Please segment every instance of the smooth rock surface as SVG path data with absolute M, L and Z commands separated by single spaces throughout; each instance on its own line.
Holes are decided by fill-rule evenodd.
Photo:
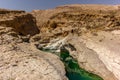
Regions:
M 87 45 L 91 46 L 95 45 L 97 46 L 99 46 L 93 43 L 92 45 L 90 44 L 86 44 L 90 42 L 86 40 L 91 38 L 87 36 L 87 38 L 86 35 L 84 35 L 86 38 L 80 37 L 73 37 L 69 39 L 68 38 L 68 42 L 72 44 L 76 49 L 76 51 L 72 51 L 69 49 L 70 50 L 70 54 L 76 59 L 77 59 L 80 66 L 85 69 L 89 71 L 90 72 L 97 74 L 103 78 L 105 80 L 118 80 L 119 78 L 117 79 L 113 71 L 109 70 L 110 69 L 106 66 L 109 64 L 104 63 L 104 59 L 105 61 L 107 60 L 102 58 L 105 57 L 106 53 L 102 52 L 105 54 L 101 56 L 101 57 L 99 56 L 103 53 L 99 53 L 96 51 L 102 51 L 103 47 L 99 47 L 98 50 L 94 50 L 94 49 L 87 46 Z M 96 40 L 92 42 L 99 41 L 101 40 L 96 38 L 98 37 L 94 36 L 94 40 L 95 38 Z M 110 65 L 111 63 L 111 61 L 110 63 L 108 59 L 107 61 Z M 112 54 L 109 54 L 109 56 L 112 56 Z M 91 35 L 93 36 L 92 33 Z M 95 46 L 93 47 L 96 48 Z M 104 48 L 106 48 L 105 46 Z
M 120 68 L 120 63 L 119 65 L 120 61 L 120 56 L 119 58 L 120 54 L 119 55 L 120 51 L 120 48 L 119 50 L 120 44 L 119 46 L 120 40 L 120 35 L 112 34 L 114 33 L 107 31 L 109 32 L 102 31 L 97 33 L 99 35 L 95 37 L 95 36 L 88 35 L 84 36 L 85 41 L 84 43 L 88 48 L 93 50 L 99 55 L 99 59 L 104 63 L 108 70 L 110 70 L 119 80 L 120 78 L 120 70 L 119 72 Z M 88 37 L 90 38 L 87 38 Z

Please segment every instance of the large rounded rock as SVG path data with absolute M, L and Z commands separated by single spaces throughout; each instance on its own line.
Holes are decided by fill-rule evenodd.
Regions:
M 96 33 L 88 33 L 83 35 L 79 37 L 78 36 L 70 37 L 70 39 L 68 39 L 68 42 L 72 44 L 76 49 L 76 51 L 71 51 L 70 49 L 70 54 L 75 58 L 78 60 L 80 66 L 85 69 L 100 76 L 105 80 L 119 80 L 120 77 L 119 74 L 120 76 L 119 69 L 120 71 L 119 67 L 120 69 L 119 61 L 120 63 L 119 56 L 119 44 L 120 34 L 119 36 L 118 31 L 114 30 L 116 31 L 109 32 L 111 31 L 104 32 L 106 31 L 100 31 Z
M 60 61 L 58 57 L 52 54 L 46 53 L 41 52 L 36 50 L 35 52 L 33 48 L 33 50 L 28 47 L 29 45 L 27 44 L 23 45 L 25 44 L 20 44 L 17 46 L 21 46 L 19 47 L 18 47 L 14 45 L 0 45 L 1 50 L 0 55 L 0 80 L 67 80 L 67 78 L 65 76 L 65 72 L 63 63 Z M 21 49 L 22 48 L 24 49 Z
M 32 43 L 26 42 L 25 38 L 29 38 L 27 36 L 21 36 L 16 33 L 13 29 L 13 28 L 8 27 L 4 27 L 0 26 L 0 80 L 67 80 L 66 76 L 64 75 L 66 74 L 65 72 L 64 65 L 56 55 L 51 54 L 43 52 L 37 49 L 35 45 Z M 24 39 L 22 38 L 24 37 Z

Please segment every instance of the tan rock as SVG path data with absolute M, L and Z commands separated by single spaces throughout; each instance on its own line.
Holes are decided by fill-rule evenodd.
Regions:
M 106 80 L 116 80 L 120 79 L 119 75 L 119 64 L 116 63 L 119 63 L 119 57 L 120 55 L 118 55 L 119 52 L 119 42 L 117 38 L 114 38 L 116 36 L 116 37 L 120 37 L 116 35 L 120 35 L 119 34 L 120 24 L 119 22 L 120 18 L 119 12 L 120 13 L 119 9 L 119 5 L 93 5 L 95 4 L 89 5 L 82 5 L 77 4 L 73 5 L 66 5 L 60 6 L 54 9 L 42 10 L 38 11 L 40 10 L 33 11 L 32 14 L 35 18 L 36 17 L 37 22 L 37 26 L 39 27 L 41 33 L 39 34 L 45 36 L 42 36 L 41 41 L 43 38 L 43 42 L 46 37 L 48 41 L 49 39 L 48 43 L 51 43 L 47 46 L 52 46 L 59 45 L 55 43 L 57 43 L 64 38 L 69 35 L 71 34 L 73 35 L 69 37 L 68 42 L 72 44 L 78 50 L 76 51 L 71 51 L 71 55 L 78 60 L 79 63 L 81 67 L 102 77 Z M 108 37 L 107 38 L 111 40 L 107 40 L 104 43 L 104 36 L 100 36 L 99 40 L 97 36 L 99 36 L 97 32 L 100 32 L 98 31 L 102 31 L 106 32 L 105 35 L 107 36 L 111 36 L 114 35 L 114 36 L 110 38 L 114 39 L 113 38 L 116 40 L 114 41 L 113 41 Z M 61 39 L 57 42 L 51 44 L 52 39 L 53 40 L 58 38 L 60 38 Z M 108 35 L 110 33 L 107 31 L 113 31 Z M 116 47 L 115 47 L 111 45 L 116 45 Z M 115 57 L 112 57 L 111 59 L 111 56 L 117 56 Z M 52 35 L 53 36 L 48 36 L 48 35 Z M 117 30 L 119 31 L 115 31 L 113 30 Z M 116 58 L 116 59 L 114 61 L 114 58 Z M 117 59 L 116 57 L 118 56 L 118 58 Z M 109 58 L 110 55 L 110 60 Z
M 23 11 L 16 11 L 1 9 L 0 12 L 0 47 L 1 50 L 0 55 L 0 79 L 3 80 L 15 79 L 16 80 L 66 80 L 64 66 L 61 62 L 58 57 L 52 54 L 49 54 L 39 51 L 34 44 L 40 44 L 39 48 L 42 48 L 41 44 L 42 45 L 43 45 L 50 48 L 51 49 L 55 48 L 59 50 L 60 47 L 66 44 L 70 44 L 74 46 L 76 50 L 72 51 L 69 47 L 67 48 L 70 52 L 70 53 L 78 62 L 80 66 L 88 71 L 96 74 L 100 76 L 105 80 L 119 80 L 120 78 L 120 64 L 119 66 L 120 61 L 119 56 L 120 58 L 119 52 L 120 54 L 119 45 L 120 35 L 119 31 L 120 27 L 120 16 L 119 5 L 82 5 L 76 4 L 74 5 L 68 5 L 60 6 L 54 9 L 42 10 L 35 10 L 31 13 L 26 13 Z M 40 31 L 40 34 L 36 34 Z M 32 35 L 34 37 L 32 37 L 28 35 Z M 55 40 L 57 41 L 53 42 L 51 42 Z M 55 39 L 59 39 L 58 41 Z M 68 36 L 67 38 L 65 37 Z
M 25 44 L 22 44 L 18 45 L 23 47 L 16 47 L 16 50 L 14 47 L 12 50 L 8 48 L 12 48 L 13 47 L 6 48 L 9 46 L 7 45 L 1 45 L 0 48 L 3 50 L 0 53 L 0 80 L 12 80 L 10 79 L 17 80 L 67 80 L 67 78 L 65 76 L 64 66 L 57 56 L 51 54 L 45 53 L 39 51 L 35 51 L 29 50 L 31 49 L 27 47 L 30 45 Z M 23 50 L 19 48 L 24 48 L 24 50 Z
M 99 55 L 99 59 L 104 63 L 108 70 L 112 72 L 119 80 L 120 78 L 120 72 L 119 74 L 120 66 L 119 64 L 120 60 L 119 58 L 120 54 L 119 55 L 120 51 L 119 53 L 120 49 L 119 51 L 120 44 L 119 46 L 120 40 L 119 42 L 120 38 L 120 35 L 112 34 L 112 32 L 107 31 L 109 32 L 100 31 L 102 32 L 98 32 L 98 36 L 94 37 L 96 36 L 89 35 L 85 37 L 84 35 L 85 42 L 84 42 L 88 48 L 92 49 L 93 50 Z M 90 38 L 87 38 L 88 37 Z
M 30 14 L 28 13 L 23 12 L 25 11 L 16 11 L 12 10 L 14 11 L 10 10 L 1 10 L 0 13 L 0 19 L 1 17 L 0 22 L 0 26 L 9 27 L 13 27 L 14 28 L 14 32 L 15 30 L 18 34 L 25 35 L 29 35 L 27 34 L 34 35 L 36 34 L 39 33 L 39 31 L 36 25 L 36 21 L 34 17 Z
M 19 33 L 14 30 L 15 29 L 14 27 L 0 26 L 0 80 L 67 80 L 67 79 L 65 75 L 66 74 L 65 69 L 63 64 L 60 60 L 59 57 L 55 56 L 55 55 L 43 52 L 42 52 L 36 48 L 36 47 L 33 43 L 29 43 L 29 36 L 22 36 L 18 34 Z M 25 39 L 28 39 L 28 42 L 25 41 Z
M 90 37 L 88 37 L 84 39 L 81 37 L 73 37 L 69 39 L 68 38 L 68 42 L 72 44 L 76 49 L 76 51 L 72 51 L 69 49 L 70 50 L 70 54 L 76 59 L 77 59 L 80 66 L 81 67 L 88 71 L 98 75 L 100 76 L 105 80 L 118 80 L 119 78 L 117 79 L 114 73 L 112 72 L 114 71 L 112 71 L 107 68 L 107 64 L 104 63 L 104 60 L 107 61 L 104 59 L 102 58 L 106 56 L 105 55 L 106 55 L 103 51 L 104 55 L 105 56 L 101 56 L 101 59 L 100 57 L 101 53 L 96 52 L 99 50 L 100 51 L 104 47 L 99 47 L 99 49 L 97 51 L 92 48 L 88 47 L 87 44 L 88 43 L 90 42 L 85 39 L 90 39 Z M 98 42 L 100 40 L 95 38 L 97 37 L 94 37 Z M 93 46 L 94 44 L 93 45 L 89 44 L 89 46 Z M 112 54 L 109 54 L 109 56 L 112 56 Z M 110 62 L 109 61 L 108 59 L 108 62 L 109 63 L 112 63 Z M 96 46 L 98 46 L 97 44 Z M 94 48 L 96 48 L 95 46 Z M 104 48 L 106 48 L 105 46 Z

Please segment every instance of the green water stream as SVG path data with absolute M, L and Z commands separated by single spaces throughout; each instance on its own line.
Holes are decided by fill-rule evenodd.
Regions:
M 85 69 L 80 68 L 76 60 L 71 56 L 70 57 L 69 51 L 65 50 L 61 50 L 61 52 L 59 53 L 54 53 L 54 54 L 58 55 L 63 63 L 64 63 L 66 71 L 66 76 L 67 76 L 69 80 L 104 80 L 102 78 L 97 75 L 94 74 L 84 70 Z M 50 52 L 52 51 L 50 50 L 42 50 L 45 51 Z M 53 50 L 52 52 L 53 54 Z
M 67 71 L 66 75 L 69 79 L 70 80 L 103 80 L 103 79 L 96 75 L 88 72 L 81 68 L 79 66 L 76 60 L 73 59 L 72 56 L 70 56 L 68 51 L 61 51 L 60 56 L 62 61 L 63 61 L 66 68 L 66 73 Z

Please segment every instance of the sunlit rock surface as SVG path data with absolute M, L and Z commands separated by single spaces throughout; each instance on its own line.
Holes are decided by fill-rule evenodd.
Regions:
M 65 46 L 68 51 L 69 51 L 71 56 L 78 62 L 80 67 L 86 70 L 91 73 L 93 73 L 100 76 L 101 77 L 105 80 L 119 80 L 120 78 L 120 52 L 119 47 L 120 41 L 120 9 L 119 5 L 82 5 L 76 4 L 74 5 L 66 5 L 57 7 L 53 9 L 43 10 L 34 10 L 30 13 L 26 13 L 25 11 L 19 11 L 0 9 L 0 65 L 0 79 L 3 80 L 59 80 L 67 80 L 65 68 L 64 64 L 60 61 L 60 58 L 53 54 L 48 54 L 44 52 L 39 50 L 44 48 L 53 50 L 56 52 L 60 52 L 60 47 Z
M 120 67 L 120 63 L 119 65 L 120 61 L 120 56 L 119 52 L 120 54 L 120 48 L 119 50 L 120 44 L 119 46 L 120 40 L 120 35 L 119 35 L 117 30 L 113 31 L 109 32 L 110 31 L 104 32 L 105 31 L 98 32 L 98 36 L 94 37 L 96 36 L 88 35 L 84 36 L 83 40 L 84 39 L 85 39 L 84 44 L 89 48 L 95 51 L 99 56 L 98 56 L 100 60 L 104 63 L 108 70 L 110 70 L 119 80 L 120 78 L 120 71 L 119 73 Z
M 120 79 L 119 76 L 119 64 L 118 64 L 120 60 L 119 59 L 119 38 L 118 40 L 119 36 L 120 22 L 119 24 L 120 17 L 119 13 L 120 13 L 119 9 L 120 9 L 118 5 L 81 5 L 78 4 L 74 5 L 66 5 L 57 7 L 57 8 L 45 10 L 34 10 L 32 13 L 33 16 L 36 17 L 37 22 L 37 26 L 38 26 L 41 33 L 39 35 L 40 39 L 41 38 L 38 43 L 40 44 L 40 48 L 42 46 L 54 48 L 58 48 L 57 52 L 59 52 L 59 49 L 60 45 L 71 44 L 76 48 L 76 51 L 70 51 L 72 50 L 68 48 L 68 51 L 69 49 L 71 55 L 78 61 L 80 66 L 88 71 L 96 74 L 100 76 L 105 80 L 118 80 Z M 59 42 L 65 38 L 66 36 L 67 38 L 65 41 L 61 42 Z M 113 38 L 116 36 L 117 38 Z M 34 39 L 32 40 L 36 42 Z M 58 44 L 59 46 L 59 47 L 57 46 Z M 106 37 L 105 39 L 103 38 Z
M 66 75 L 65 77 L 66 71 L 65 73 L 64 65 L 56 55 L 46 53 L 39 50 L 36 47 L 33 43 L 29 43 L 29 40 L 30 36 L 34 36 L 32 35 L 38 33 L 39 30 L 38 29 L 35 25 L 34 27 L 35 23 L 31 20 L 35 18 L 30 17 L 33 15 L 26 14 L 24 15 L 18 14 L 15 12 L 15 14 L 13 14 L 14 11 L 10 12 L 10 14 L 8 14 L 9 12 L 9 11 L 6 13 L 0 13 L 0 16 L 4 17 L 6 15 L 8 15 L 12 14 L 13 18 L 10 21 L 8 16 L 5 20 L 4 18 L 4 23 L 0 21 L 1 22 L 0 31 L 0 80 L 67 80 Z M 15 17 L 15 15 L 16 13 L 16 16 L 19 15 L 19 17 Z M 27 16 L 30 16 L 28 19 Z M 8 18 L 8 21 L 6 19 Z M 26 22 L 21 22 L 24 21 Z M 21 26 L 21 31 L 20 29 Z M 4 16 L 2 16 L 3 14 Z M 0 20 L 2 20 L 1 18 Z

